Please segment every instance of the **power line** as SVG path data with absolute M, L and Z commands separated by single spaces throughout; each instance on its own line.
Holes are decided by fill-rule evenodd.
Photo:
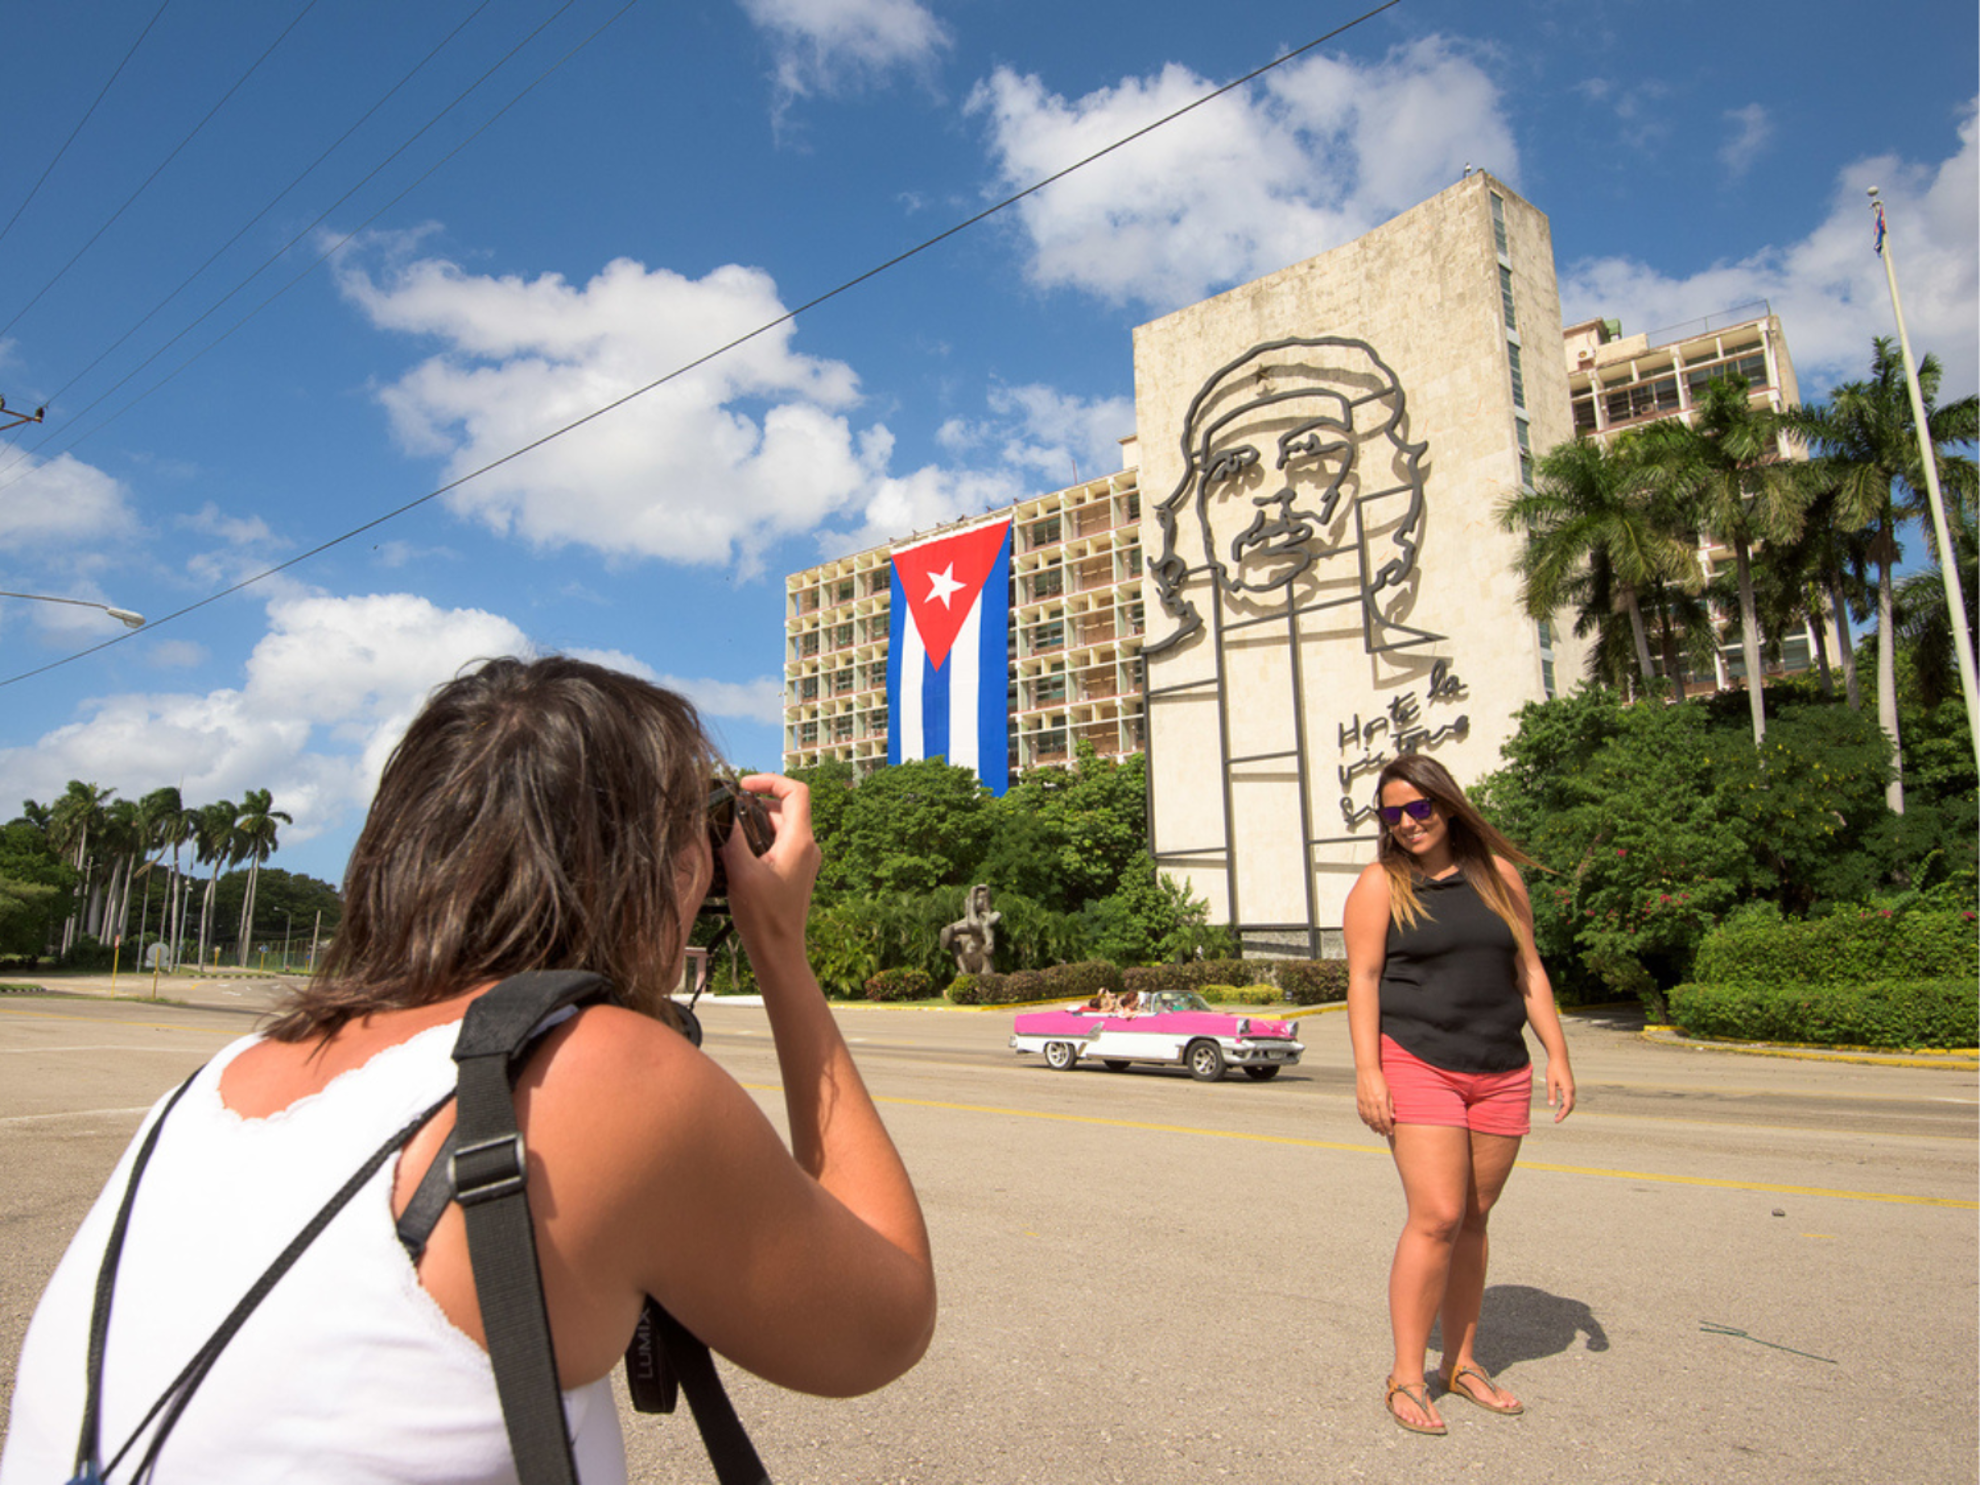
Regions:
M 76 125 L 4 227 L 0 227 L 0 241 L 5 238 L 87 123 L 164 12 L 171 0 L 162 0 L 160 5 Z
M 1081 169 L 1400 4 L 1402 0 L 1386 0 L 1357 17 L 1207 93 L 831 289 L 578 418 L 401 505 L 285 560 L 150 622 L 145 634 L 296 566 L 422 506 L 580 428 L 779 327 L 928 250 Z M 124 634 L 0 681 L 2 688 L 61 667 L 132 638 Z
M 317 4 L 319 0 L 306 0 L 304 7 L 277 37 L 133 192 L 55 275 L 4 325 L 0 325 L 0 336 L 13 327 L 69 270 L 124 213 L 247 81 Z
M 278 205 L 400 91 L 485 10 L 494 0 L 482 0 L 480 4 L 462 20 L 336 139 L 236 231 L 198 267 L 106 348 L 46 399 L 49 404 L 55 403 L 79 381 L 111 355 L 204 273 L 222 255 Z M 217 308 L 288 251 L 296 239 L 292 239 L 212 307 Z M 375 169 L 364 177 L 352 191 L 360 188 L 417 138 L 416 133 Z M 83 416 L 104 399 L 100 398 L 81 410 L 76 416 Z M 348 194 L 330 207 L 324 215 L 348 198 Z M 320 215 L 310 226 L 314 226 L 323 219 Z M 200 322 L 196 319 L 187 331 Z M 104 396 L 117 389 L 114 385 Z
M 336 199 L 236 285 L 79 410 L 75 417 L 84 418 L 242 291 L 465 100 L 576 2 L 567 0 L 340 197 Z M 620 10 L 542 72 L 518 94 L 418 177 L 302 271 L 152 386 L 91 427 L 73 435 L 56 453 L 72 450 L 149 397 L 251 320 L 391 207 L 397 204 L 624 14 L 638 0 L 629 0 Z M 4 475 L 53 439 L 52 435 L 0 469 Z M 25 478 L 25 474 L 0 483 L 1 491 Z

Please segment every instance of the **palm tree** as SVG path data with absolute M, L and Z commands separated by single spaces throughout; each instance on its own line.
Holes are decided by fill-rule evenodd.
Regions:
M 1794 409 L 1784 417 L 1789 429 L 1809 442 L 1824 483 L 1835 489 L 1838 526 L 1873 529 L 1870 557 L 1878 564 L 1878 720 L 1892 742 L 1894 765 L 1901 759 L 1895 680 L 1894 568 L 1900 555 L 1897 538 L 1898 524 L 1920 512 L 1923 474 L 1902 355 L 1889 336 L 1874 339 L 1871 378 L 1835 388 L 1827 405 Z M 1972 443 L 1980 432 L 1980 400 L 1971 395 L 1943 408 L 1934 407 L 1942 369 L 1930 353 L 1918 365 L 1918 380 L 1941 485 L 1957 513 L 1971 509 L 1977 475 L 1972 459 L 1939 453 L 1945 444 Z M 1904 800 L 1901 778 L 1895 769 L 1886 795 L 1892 810 L 1902 813 Z
M 1549 450 L 1536 465 L 1533 486 L 1501 500 L 1497 514 L 1503 530 L 1525 530 L 1527 541 L 1516 566 L 1522 578 L 1522 599 L 1530 617 L 1541 621 L 1572 601 L 1582 606 L 1579 634 L 1617 610 L 1627 617 L 1636 664 L 1646 691 L 1654 689 L 1656 677 L 1641 603 L 1643 593 L 1666 584 L 1696 589 L 1702 580 L 1687 533 L 1631 443 L 1611 448 L 1583 437 Z
M 160 940 L 169 938 L 172 904 L 172 880 L 176 878 L 177 852 L 186 835 L 183 805 L 179 789 L 169 786 L 149 792 L 138 803 L 139 830 L 144 857 L 145 893 L 139 916 L 139 938 L 141 942 L 147 930 L 153 871 L 164 862 L 165 853 L 169 848 L 174 854 L 172 877 L 168 882 Z
M 203 894 L 198 945 L 198 964 L 205 968 L 211 914 L 219 875 L 222 870 L 237 864 L 235 826 L 239 811 L 234 801 L 224 799 L 197 809 L 192 833 L 196 864 L 211 864 L 211 871 Z
M 250 789 L 244 796 L 235 830 L 237 844 L 251 867 L 243 898 L 238 937 L 238 963 L 246 967 L 255 903 L 259 867 L 277 847 L 277 823 L 293 824 L 292 815 L 272 809 L 272 791 Z
M 1898 581 L 1892 606 L 1896 627 L 1906 641 L 1919 702 L 1929 710 L 1960 693 L 1955 647 L 1957 642 L 1940 574 L 1921 570 Z M 1958 555 L 1969 633 L 1980 633 L 1980 529 L 1971 510 L 1949 512 L 1949 532 Z
M 73 905 L 64 927 L 61 951 L 65 956 L 74 945 L 78 913 L 86 911 L 93 902 L 93 871 L 90 866 L 89 848 L 92 834 L 100 836 L 106 820 L 105 808 L 115 790 L 72 779 L 64 793 L 49 809 L 48 836 L 51 846 L 60 854 L 72 854 L 72 864 L 78 873 L 81 900 Z
M 1673 420 L 1652 425 L 1641 433 L 1642 452 L 1661 488 L 1681 501 L 1700 532 L 1734 552 L 1743 658 L 1756 747 L 1764 740 L 1765 720 L 1758 618 L 1751 567 L 1756 545 L 1792 542 L 1799 536 L 1811 488 L 1804 463 L 1782 458 L 1782 416 L 1770 408 L 1752 404 L 1746 378 L 1731 374 L 1708 382 L 1694 403 L 1691 423 Z

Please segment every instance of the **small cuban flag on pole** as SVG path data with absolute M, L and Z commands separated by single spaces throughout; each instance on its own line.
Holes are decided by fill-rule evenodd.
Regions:
M 1009 712 L 1007 685 L 1010 609 L 1011 524 L 1008 518 L 910 544 L 893 553 L 888 668 L 889 764 L 936 756 L 973 769 L 994 795 L 1002 796 L 1008 788 Z
M 1886 234 L 1886 225 L 1884 207 L 1882 201 L 1875 201 L 1874 206 L 1874 218 L 1875 226 L 1874 249 L 1880 256 L 1883 252 L 1883 247 Z

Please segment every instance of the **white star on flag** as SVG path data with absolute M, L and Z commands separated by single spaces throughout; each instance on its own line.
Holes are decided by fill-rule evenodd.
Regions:
M 946 609 L 950 607 L 951 596 L 966 585 L 953 578 L 954 563 L 951 564 L 941 572 L 929 574 L 930 584 L 929 601 L 940 600 Z

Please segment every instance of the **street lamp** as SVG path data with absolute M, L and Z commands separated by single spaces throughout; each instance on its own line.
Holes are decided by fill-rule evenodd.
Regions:
M 100 609 L 132 630 L 142 628 L 146 621 L 143 615 L 126 609 L 88 600 L 13 592 L 0 590 L 0 597 L 84 606 Z

